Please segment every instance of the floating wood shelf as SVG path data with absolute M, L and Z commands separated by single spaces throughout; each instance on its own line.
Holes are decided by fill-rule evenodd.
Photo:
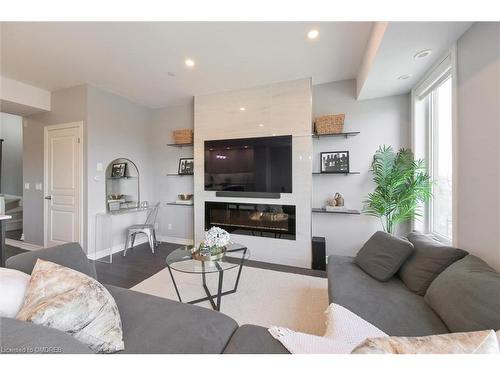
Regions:
M 170 176 L 182 176 L 180 177 L 187 176 L 193 176 L 193 174 L 186 174 L 172 173 L 168 173 L 165 175 Z
M 331 173 L 327 173 L 313 172 L 312 175 L 330 175 L 356 175 L 361 173 L 359 172 L 353 172 Z
M 312 134 L 312 137 L 318 139 L 324 137 L 344 137 L 346 138 L 358 135 L 359 134 L 360 134 L 361 133 L 358 131 L 353 132 L 347 132 L 331 134 Z
M 174 147 L 188 147 L 193 146 L 193 143 L 179 144 L 175 144 L 175 143 L 173 144 L 167 144 L 167 146 Z
M 343 214 L 360 215 L 361 213 L 359 210 L 351 209 L 346 210 L 342 211 L 328 211 L 324 208 L 313 208 L 312 211 L 314 213 L 318 213 L 337 214 Z

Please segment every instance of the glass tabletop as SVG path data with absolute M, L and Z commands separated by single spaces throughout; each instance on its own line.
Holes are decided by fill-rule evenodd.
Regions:
M 166 260 L 167 264 L 170 268 L 180 272 L 189 273 L 195 273 L 199 274 L 206 273 L 211 273 L 228 270 L 240 266 L 240 264 L 250 258 L 250 252 L 246 246 L 235 243 L 230 243 L 227 247 L 226 253 L 224 255 L 221 259 L 212 261 L 204 261 L 193 259 L 191 252 L 194 246 L 183 246 L 175 250 L 167 256 Z

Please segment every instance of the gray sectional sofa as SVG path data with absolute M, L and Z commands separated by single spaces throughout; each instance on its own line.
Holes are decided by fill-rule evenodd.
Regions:
M 370 276 L 357 265 L 354 257 L 330 256 L 328 263 L 329 300 L 347 308 L 392 336 L 417 336 L 488 329 L 500 330 L 500 275 L 479 258 L 468 255 L 443 269 L 426 290 L 425 295 L 420 295 L 408 289 L 402 279 L 396 275 L 384 282 L 378 281 Z M 268 333 L 266 328 L 252 325 L 239 326 L 232 318 L 218 312 L 120 288 L 106 285 L 116 302 L 120 312 L 123 327 L 125 350 L 119 353 L 184 353 L 269 354 L 288 353 L 286 349 Z M 63 353 L 91 353 L 88 348 L 68 335 L 56 330 L 10 319 L 0 318 L 0 344 L 3 349 L 15 348 L 59 347 Z M 77 243 L 18 255 L 7 260 L 7 266 L 30 274 L 38 257 L 72 268 L 96 278 L 96 272 Z
M 266 328 L 252 325 L 239 326 L 233 319 L 221 313 L 202 308 L 109 285 L 105 285 L 115 300 L 121 316 L 125 347 L 119 354 L 178 354 L 182 353 L 201 354 L 209 354 L 232 353 L 237 354 L 288 353 L 280 343 L 269 335 Z M 36 352 L 42 348 L 56 348 L 56 352 L 67 353 L 91 353 L 90 349 L 69 335 L 57 330 L 7 318 L 0 318 L 0 344 L 3 352 Z M 21 254 L 8 259 L 5 266 L 30 274 L 38 258 L 54 262 L 86 274 L 97 279 L 95 267 L 88 260 L 78 244 L 68 244 L 60 246 Z
M 464 332 L 491 329 L 500 330 L 500 275 L 479 258 L 472 255 L 468 255 L 449 266 L 436 277 L 423 296 L 410 291 L 397 275 L 385 282 L 375 280 L 361 269 L 355 262 L 355 258 L 343 256 L 330 256 L 328 261 L 329 289 L 329 300 L 343 306 L 360 316 L 391 336 L 422 336 L 455 332 Z

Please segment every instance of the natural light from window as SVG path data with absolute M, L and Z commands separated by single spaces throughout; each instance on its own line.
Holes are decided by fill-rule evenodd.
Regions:
M 431 217 L 431 231 L 450 240 L 452 239 L 452 81 L 450 77 L 430 93 L 431 119 L 431 140 L 432 148 L 430 172 L 434 183 L 433 188 L 433 196 L 430 209 Z

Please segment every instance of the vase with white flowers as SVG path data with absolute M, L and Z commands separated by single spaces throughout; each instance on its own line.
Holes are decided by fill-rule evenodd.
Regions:
M 193 248 L 192 255 L 194 259 L 205 261 L 209 261 L 221 259 L 224 255 L 226 250 L 226 246 L 230 243 L 230 236 L 228 232 L 218 227 L 213 227 L 206 231 L 205 234 L 204 239 L 198 247 Z

